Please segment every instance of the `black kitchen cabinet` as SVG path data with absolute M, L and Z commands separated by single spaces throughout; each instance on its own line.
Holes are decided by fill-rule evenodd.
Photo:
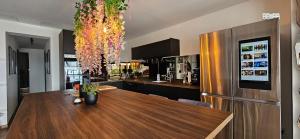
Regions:
M 151 95 L 152 94 L 158 95 L 166 97 L 170 99 L 176 100 L 178 99 L 178 95 L 179 95 L 177 91 L 174 90 L 174 88 L 170 87 L 155 85 L 147 85 L 148 89 L 152 90 L 151 91 Z
M 64 54 L 71 54 L 75 55 L 75 41 L 74 43 L 75 36 L 73 35 L 73 31 L 67 30 L 62 30 L 59 36 L 60 42 L 60 47 L 64 48 L 63 49 Z
M 146 84 L 139 83 L 135 83 L 123 81 L 123 88 L 119 88 L 122 89 L 126 90 L 140 93 L 145 94 L 150 94 L 151 92 L 150 93 L 149 89 Z
M 177 88 L 173 88 L 177 95 L 177 96 L 176 100 L 180 98 L 194 100 L 198 100 L 198 101 L 200 100 L 200 96 L 201 92 L 200 94 L 200 89 L 193 89 Z
M 177 87 L 173 87 L 158 85 L 147 84 L 130 82 L 122 81 L 118 82 L 111 82 L 101 83 L 101 85 L 109 85 L 117 87 L 117 88 L 135 92 L 145 94 L 152 94 L 161 96 L 166 97 L 173 100 L 177 100 L 180 98 L 195 100 L 200 100 L 200 90 L 198 89 L 193 89 Z
M 180 98 L 195 100 L 200 100 L 200 90 L 196 89 L 190 89 L 177 87 L 173 87 L 157 85 L 152 85 L 148 84 L 143 88 L 145 88 L 145 92 L 147 92 L 149 94 L 153 94 L 163 96 L 173 100 L 178 100 Z
M 180 54 L 180 41 L 177 39 L 171 38 L 166 40 L 165 40 L 148 44 L 141 46 L 132 48 L 132 59 L 145 59 L 162 57 L 173 56 L 179 56 Z

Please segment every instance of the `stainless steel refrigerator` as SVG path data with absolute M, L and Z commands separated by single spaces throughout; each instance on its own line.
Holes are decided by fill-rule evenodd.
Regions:
M 202 34 L 200 36 L 200 75 L 201 101 L 206 102 L 211 104 L 213 108 L 234 113 L 234 120 L 215 138 L 236 139 L 277 139 L 281 138 L 281 112 L 280 97 L 281 99 L 280 72 L 279 24 L 277 19 L 273 19 L 232 28 L 220 31 Z M 269 52 L 270 52 L 268 64 L 269 68 L 269 89 L 258 89 L 259 87 L 264 87 L 264 85 L 254 84 L 249 88 L 242 86 L 241 79 L 241 71 L 241 41 L 245 40 L 249 40 L 263 37 L 269 37 Z M 246 73 L 247 75 L 258 74 L 255 69 L 255 73 Z

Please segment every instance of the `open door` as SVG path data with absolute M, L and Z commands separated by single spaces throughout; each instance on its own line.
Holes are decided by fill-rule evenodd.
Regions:
M 18 50 L 18 66 L 19 72 L 18 70 L 19 86 L 19 91 L 18 95 L 19 103 L 20 103 L 22 97 L 22 93 L 28 93 L 29 87 L 29 55 L 28 53 L 20 52 Z

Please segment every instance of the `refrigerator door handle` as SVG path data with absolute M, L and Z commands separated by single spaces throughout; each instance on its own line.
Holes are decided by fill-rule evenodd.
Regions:
M 203 97 L 214 97 L 221 98 L 229 100 L 233 100 L 233 97 L 231 96 L 219 95 L 215 95 L 210 93 L 202 92 L 201 95 Z
M 208 93 L 204 92 L 203 93 L 202 91 L 201 96 L 208 96 Z
M 260 103 L 273 105 L 280 106 L 280 102 L 279 101 L 265 100 L 253 99 L 245 98 L 237 97 L 233 97 L 234 101 L 245 101 L 257 103 Z

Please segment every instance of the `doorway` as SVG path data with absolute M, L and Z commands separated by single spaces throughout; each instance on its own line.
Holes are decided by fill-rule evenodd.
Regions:
M 23 34 L 11 33 L 7 33 L 6 38 L 7 36 L 7 45 L 9 50 L 13 51 L 14 56 L 12 57 L 15 58 L 12 62 L 8 61 L 8 63 L 16 63 L 9 67 L 13 69 L 8 69 L 13 72 L 8 75 L 8 79 L 12 84 L 12 88 L 18 88 L 16 89 L 11 89 L 11 94 L 12 94 L 11 98 L 16 98 L 20 104 L 22 96 L 27 93 L 31 93 L 46 92 L 49 87 L 46 81 L 50 74 L 46 69 L 46 62 L 45 58 L 46 54 L 50 51 L 50 39 L 45 37 L 35 36 Z
M 46 79 L 45 74 L 45 67 L 44 54 L 44 50 L 42 49 L 20 49 L 19 51 L 23 53 L 28 54 L 28 64 L 29 62 L 27 69 L 29 77 L 30 78 L 27 78 L 29 83 L 28 88 L 28 92 L 22 92 L 21 89 L 23 88 L 20 88 L 21 93 L 32 93 L 45 92 L 45 87 L 46 89 L 45 82 L 46 82 L 45 79 Z M 27 73 L 25 71 L 25 75 L 22 75 L 20 71 L 18 76 L 19 76 L 21 80 L 21 77 L 27 77 Z M 19 85 L 21 82 L 20 81 L 19 79 Z M 18 66 L 20 66 L 19 64 Z
M 19 66 L 18 70 L 19 84 L 20 93 L 28 93 L 29 92 L 28 87 L 29 89 L 29 54 L 27 53 L 18 51 L 18 61 L 17 59 L 18 63 L 18 68 Z M 21 98 L 20 94 L 19 94 L 18 98 L 20 103 Z

